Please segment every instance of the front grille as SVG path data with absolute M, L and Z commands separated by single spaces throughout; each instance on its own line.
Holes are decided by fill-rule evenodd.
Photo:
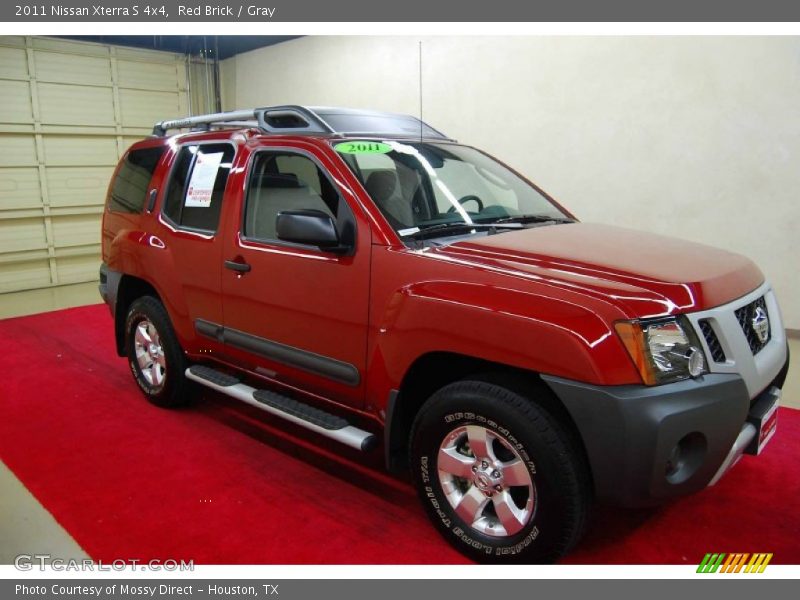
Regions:
M 767 344 L 771 338 L 771 328 L 769 324 L 768 314 L 764 297 L 762 296 L 751 303 L 736 310 L 735 314 L 753 354 L 758 354 Z M 762 316 L 766 318 L 766 335 L 762 341 L 759 336 L 754 325 L 757 315 Z
M 725 353 L 713 328 L 707 319 L 702 319 L 697 322 L 704 337 L 710 352 L 713 361 L 719 363 L 723 363 L 726 361 L 726 357 Z

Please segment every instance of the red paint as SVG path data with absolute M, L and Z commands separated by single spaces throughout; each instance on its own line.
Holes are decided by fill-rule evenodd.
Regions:
M 367 454 L 332 445 L 324 438 L 248 407 L 212 393 L 189 410 L 166 411 L 144 403 L 125 362 L 115 357 L 112 322 L 104 304 L 0 321 L 0 344 L 14 350 L 5 354 L 0 389 L 0 458 L 42 505 L 94 560 L 183 559 L 205 564 L 444 564 L 468 562 L 429 525 L 411 486 L 384 474 L 380 450 Z M 796 477 L 800 453 L 800 411 L 780 407 L 780 434 L 772 439 L 760 457 L 745 456 L 716 486 L 656 509 L 623 511 L 598 507 L 583 541 L 564 561 L 575 564 L 682 564 L 692 573 L 706 552 L 774 552 L 773 564 L 800 564 L 800 478 Z
M 103 226 L 103 259 L 110 268 L 150 281 L 165 302 L 182 345 L 191 358 L 213 359 L 261 374 L 275 372 L 279 383 L 380 418 L 390 391 L 399 388 L 410 366 L 426 353 L 447 351 L 595 384 L 636 384 L 642 381 L 612 327 L 616 320 L 698 311 L 726 303 L 756 288 L 764 279 L 756 266 L 741 256 L 694 243 L 609 226 L 579 223 L 541 227 L 459 242 L 442 249 L 417 251 L 405 247 L 327 140 L 296 136 L 256 136 L 251 132 L 213 132 L 140 142 L 145 145 L 170 144 L 151 184 L 160 191 L 153 213 L 133 216 L 105 212 Z M 352 257 L 240 240 L 245 185 L 252 154 L 261 147 L 278 147 L 302 149 L 326 169 L 355 215 L 358 245 Z M 210 238 L 175 230 L 159 218 L 166 180 L 179 144 L 205 140 L 231 140 L 238 148 L 228 181 L 217 235 Z M 360 385 L 349 386 L 224 347 L 195 333 L 193 323 L 198 317 L 349 363 L 361 371 Z M 244 277 L 222 267 L 223 260 L 243 259 L 254 267 Z

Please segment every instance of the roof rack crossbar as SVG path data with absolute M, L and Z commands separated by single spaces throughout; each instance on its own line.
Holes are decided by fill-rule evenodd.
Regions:
M 367 111 L 358 111 L 349 109 L 312 108 L 294 105 L 285 105 L 207 114 L 157 122 L 154 126 L 152 136 L 165 137 L 168 131 L 174 129 L 182 129 L 209 130 L 213 127 L 257 127 L 265 133 L 278 134 L 318 134 L 353 135 L 354 131 L 339 132 L 330 125 L 323 116 L 329 117 L 332 110 L 345 112 L 336 114 L 349 114 L 357 116 L 378 117 L 396 117 L 407 120 L 412 117 Z M 421 132 L 423 125 L 434 137 L 449 140 L 444 134 L 419 121 Z M 403 133 L 403 137 L 413 137 L 409 130 Z M 364 131 L 364 135 L 373 135 L 380 132 Z
M 153 136 L 164 137 L 168 130 L 175 129 L 190 128 L 204 125 L 208 126 L 215 124 L 236 121 L 249 120 L 257 118 L 256 111 L 253 109 L 235 111 L 194 116 L 157 122 L 154 126 L 153 131 Z
M 311 110 L 300 106 L 277 106 L 269 107 L 199 115 L 157 122 L 153 127 L 153 136 L 164 137 L 169 130 L 176 129 L 205 127 L 209 128 L 215 125 L 240 125 L 244 122 L 256 122 L 258 127 L 266 132 L 273 133 L 285 133 L 289 131 L 300 133 L 337 133 Z M 287 125 L 282 126 L 277 124 L 282 118 Z

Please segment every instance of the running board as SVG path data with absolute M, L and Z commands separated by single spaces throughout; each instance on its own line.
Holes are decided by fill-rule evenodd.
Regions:
M 376 440 L 375 435 L 350 425 L 345 419 L 271 391 L 254 388 L 242 383 L 236 377 L 202 365 L 195 365 L 188 368 L 185 373 L 187 378 L 211 389 L 251 405 L 259 409 L 361 451 L 367 451 L 375 446 Z

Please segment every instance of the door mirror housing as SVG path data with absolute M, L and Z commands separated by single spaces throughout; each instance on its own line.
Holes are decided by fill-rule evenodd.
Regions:
M 276 218 L 276 236 L 283 241 L 316 246 L 325 251 L 339 253 L 345 253 L 351 250 L 349 246 L 341 244 L 334 220 L 331 216 L 321 211 L 313 209 L 281 211 Z

